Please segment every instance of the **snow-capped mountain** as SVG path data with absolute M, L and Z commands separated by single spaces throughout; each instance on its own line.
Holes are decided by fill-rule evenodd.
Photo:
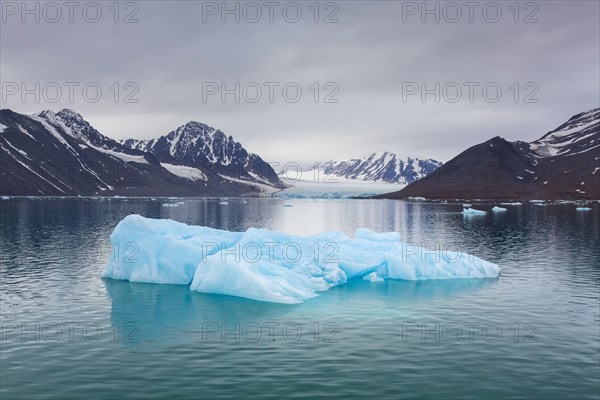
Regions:
M 130 148 L 103 135 L 95 129 L 76 112 L 66 109 L 59 112 L 45 111 L 31 115 L 20 114 L 4 108 L 0 113 L 0 195 L 157 195 L 204 196 L 236 195 L 258 193 L 259 189 L 254 185 L 245 184 L 227 179 L 213 172 L 190 167 L 160 163 L 154 155 L 144 151 Z
M 80 114 L 70 109 L 63 109 L 57 113 L 47 110 L 31 115 L 30 117 L 39 121 L 45 126 L 53 127 L 73 138 L 82 142 L 86 145 L 97 150 L 121 159 L 122 160 L 134 162 L 137 161 L 143 163 L 144 159 L 149 164 L 158 165 L 157 159 L 147 152 L 131 149 L 117 141 L 103 135 L 86 121 Z
M 264 161 L 257 155 L 246 151 L 239 142 L 235 141 L 232 136 L 226 136 L 222 131 L 198 122 L 192 121 L 163 136 L 150 140 L 140 140 L 130 139 L 122 141 L 125 146 L 153 154 L 162 163 L 191 167 L 213 172 L 223 176 L 238 180 L 261 183 L 280 188 L 285 186 L 270 165 Z
M 362 159 L 353 159 L 346 161 L 331 161 L 315 164 L 313 170 L 317 170 L 323 176 L 356 180 L 371 181 L 394 183 L 409 183 L 427 176 L 443 164 L 441 162 L 431 159 L 424 159 L 408 157 L 400 157 L 393 153 L 389 152 L 385 152 L 381 154 L 374 153 L 369 156 Z
M 466 150 L 442 166 L 432 174 L 410 185 L 398 192 L 377 196 L 383 198 L 405 198 L 409 197 L 479 199 L 600 199 L 600 107 L 574 116 L 557 128 L 547 133 L 539 139 L 529 143 L 523 141 L 509 142 L 502 138 L 496 137 Z
M 531 149 L 537 153 L 540 158 L 547 158 L 557 156 L 572 156 L 596 149 L 600 146 L 600 108 L 575 115 L 566 122 L 554 130 L 549 132 L 541 138 L 535 141 L 530 143 Z

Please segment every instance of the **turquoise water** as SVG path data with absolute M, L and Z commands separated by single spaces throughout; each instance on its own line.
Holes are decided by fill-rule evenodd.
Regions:
M 541 206 L 532 204 L 509 206 L 505 214 L 463 218 L 460 204 L 409 203 L 398 201 L 234 199 L 224 206 L 218 199 L 189 199 L 175 208 L 160 205 L 180 200 L 113 199 L 0 200 L 1 265 L 0 270 L 0 398 L 5 399 L 156 398 L 284 398 L 495 399 L 597 399 L 600 395 L 600 222 L 598 205 L 588 212 L 577 212 L 574 205 Z M 467 251 L 501 265 L 502 273 L 498 279 L 407 282 L 403 281 L 368 282 L 357 279 L 298 305 L 263 303 L 240 298 L 191 292 L 186 287 L 105 280 L 99 278 L 111 250 L 109 235 L 119 220 L 131 213 L 232 230 L 262 227 L 299 235 L 334 230 L 352 234 L 357 227 L 399 232 L 404 240 L 433 251 L 454 250 Z M 488 210 L 493 204 L 475 206 Z

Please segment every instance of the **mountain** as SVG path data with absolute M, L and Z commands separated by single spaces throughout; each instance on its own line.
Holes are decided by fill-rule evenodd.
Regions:
M 222 176 L 231 178 L 236 180 L 253 182 L 266 184 L 278 188 L 284 188 L 285 186 L 271 166 L 255 154 L 249 153 L 237 142 L 231 136 L 227 136 L 219 130 L 198 122 L 192 121 L 163 136 L 150 140 L 139 140 L 129 139 L 122 142 L 125 146 L 133 149 L 151 153 L 161 162 L 190 167 L 213 172 Z
M 432 174 L 409 185 L 400 191 L 377 196 L 375 198 L 389 198 L 396 199 L 412 197 L 422 197 L 436 199 L 600 199 L 600 108 L 575 115 L 562 125 L 546 134 L 539 139 L 530 143 L 519 141 L 513 142 L 497 137 L 467 149 L 445 164 Z
M 261 191 L 256 185 L 245 184 L 227 179 L 211 171 L 159 162 L 155 156 L 147 152 L 130 148 L 101 134 L 74 111 L 65 109 L 57 113 L 46 111 L 31 115 L 20 114 L 4 108 L 0 113 L 0 195 L 13 195 L 69 196 L 76 195 L 183 196 L 215 196 L 257 194 Z
M 369 156 L 362 159 L 353 159 L 346 161 L 330 161 L 323 163 L 317 164 L 313 171 L 317 169 L 321 176 L 336 178 L 342 178 L 356 180 L 385 182 L 392 183 L 410 183 L 430 174 L 442 165 L 441 162 L 431 159 L 423 159 L 407 157 L 402 158 L 391 152 L 385 152 L 381 154 L 374 153 Z

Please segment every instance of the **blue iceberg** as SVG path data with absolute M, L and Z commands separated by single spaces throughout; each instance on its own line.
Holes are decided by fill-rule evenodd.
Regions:
M 113 252 L 103 272 L 102 277 L 136 282 L 190 285 L 190 289 L 201 292 L 230 295 L 262 301 L 282 303 L 298 303 L 317 296 L 319 292 L 344 283 L 353 278 L 361 278 L 373 281 L 388 279 L 414 280 L 468 278 L 496 278 L 501 270 L 497 265 L 466 253 L 428 250 L 401 241 L 398 232 L 379 233 L 366 229 L 357 229 L 354 239 L 342 233 L 331 232 L 308 236 L 295 236 L 265 229 L 250 228 L 245 232 L 233 232 L 198 226 L 192 226 L 166 219 L 149 219 L 136 215 L 129 215 L 117 225 L 111 236 Z
M 463 215 L 468 216 L 482 216 L 486 215 L 486 212 L 481 210 L 474 209 L 469 207 L 465 207 L 467 208 L 463 208 Z

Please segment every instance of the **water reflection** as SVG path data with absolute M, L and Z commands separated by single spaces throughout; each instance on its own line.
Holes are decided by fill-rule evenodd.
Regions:
M 1 398 L 83 398 L 92 392 L 96 398 L 116 399 L 124 393 L 135 393 L 141 398 L 187 398 L 260 397 L 266 393 L 278 398 L 295 394 L 313 397 L 363 398 L 377 394 L 389 398 L 443 398 L 448 392 L 459 398 L 479 398 L 492 391 L 497 398 L 598 398 L 598 369 L 600 253 L 600 210 L 595 203 L 591 212 L 577 213 L 574 205 L 540 206 L 507 206 L 507 213 L 464 221 L 461 203 L 433 204 L 427 202 L 324 200 L 230 199 L 228 205 L 218 205 L 219 199 L 66 199 L 56 200 L 12 199 L 0 201 L 0 324 L 53 324 L 67 322 L 100 325 L 106 334 L 101 341 L 83 341 L 80 329 L 73 344 L 65 333 L 61 341 L 34 341 L 30 331 L 25 341 L 16 332 L 0 346 Z M 110 250 L 109 236 L 118 222 L 131 212 L 153 218 L 169 218 L 190 224 L 240 231 L 256 226 L 298 235 L 338 230 L 352 236 L 357 227 L 399 232 L 403 240 L 430 248 L 457 243 L 461 248 L 501 265 L 502 273 L 499 279 L 368 282 L 358 279 L 321 293 L 318 297 L 297 305 L 266 303 L 239 298 L 191 292 L 187 286 L 145 284 L 99 279 Z M 399 336 L 401 322 L 495 322 L 505 328 L 504 340 L 497 343 L 477 342 L 467 344 L 418 342 L 418 336 L 403 344 Z M 270 321 L 300 323 L 309 336 L 299 342 L 241 342 L 202 341 L 203 324 L 265 323 Z M 514 342 L 510 326 L 533 321 L 539 322 L 539 343 Z M 340 326 L 337 345 L 314 341 L 310 329 L 332 321 Z M 136 342 L 114 341 L 112 335 L 115 324 L 125 336 L 127 322 L 137 323 Z M 185 202 L 177 207 L 162 207 L 162 203 Z
M 370 298 L 376 301 L 383 301 L 385 305 L 403 304 L 441 299 L 472 294 L 484 289 L 497 285 L 501 277 L 492 279 L 455 279 L 411 281 L 388 279 L 382 282 L 372 282 L 359 279 L 353 279 L 348 284 L 333 288 L 321 295 L 325 301 L 330 301 L 334 298 L 341 301 L 361 302 L 366 298 Z
M 112 325 L 136 324 L 140 329 L 134 337 L 139 340 L 128 344 L 136 345 L 152 342 L 162 345 L 172 345 L 179 342 L 202 339 L 208 330 L 223 325 L 232 328 L 239 323 L 243 329 L 246 324 L 257 323 L 261 325 L 266 322 L 289 323 L 292 314 L 296 323 L 309 317 L 318 310 L 327 310 L 328 315 L 343 315 L 348 309 L 361 310 L 372 313 L 370 306 L 377 304 L 378 308 L 405 306 L 415 303 L 467 295 L 497 284 L 500 279 L 459 279 L 416 281 L 387 280 L 382 282 L 372 282 L 356 279 L 321 293 L 319 297 L 294 305 L 263 302 L 225 295 L 207 294 L 190 291 L 188 285 L 169 285 L 134 283 L 109 279 L 102 279 L 111 303 L 110 319 Z
M 135 342 L 125 342 L 133 345 L 153 342 L 166 346 L 183 341 L 201 339 L 204 332 L 215 324 L 220 327 L 223 323 L 230 327 L 234 327 L 236 323 L 243 325 L 251 322 L 278 321 L 283 319 L 298 306 L 261 302 L 230 296 L 200 293 L 191 291 L 187 285 L 170 285 L 134 283 L 109 279 L 102 279 L 111 302 L 110 318 L 112 324 L 120 324 L 135 323 L 139 328 Z

